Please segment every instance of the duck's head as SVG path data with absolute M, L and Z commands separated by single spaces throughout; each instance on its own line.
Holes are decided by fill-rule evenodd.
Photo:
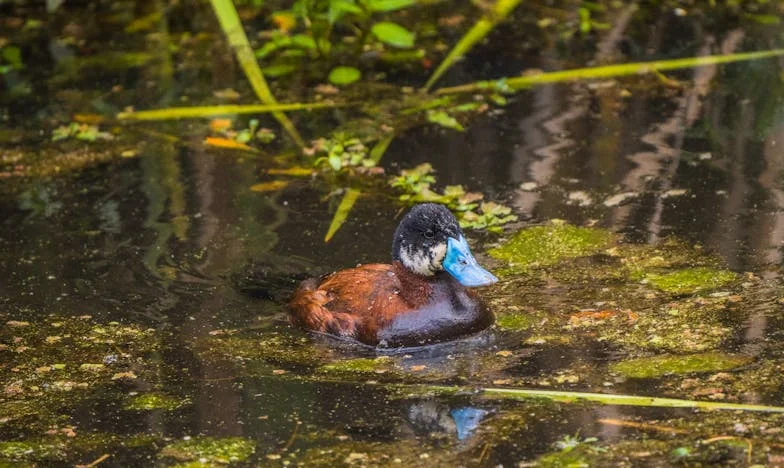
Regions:
M 456 218 L 444 205 L 431 203 L 415 205 L 404 217 L 395 231 L 392 250 L 393 260 L 399 261 L 405 268 L 421 276 L 431 277 L 444 270 L 465 286 L 472 287 L 487 286 L 498 281 L 496 277 L 479 265 L 473 256 Z

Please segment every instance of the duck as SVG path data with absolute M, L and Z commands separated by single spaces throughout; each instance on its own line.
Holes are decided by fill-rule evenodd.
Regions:
M 291 324 L 310 331 L 379 348 L 415 347 L 454 339 L 476 333 L 489 327 L 494 321 L 494 316 L 473 289 L 491 285 L 499 281 L 494 275 L 479 265 L 472 252 L 456 218 L 445 205 L 434 203 L 421 203 L 411 208 L 402 218 L 393 235 L 391 264 L 371 263 L 305 280 L 298 286 L 288 305 Z

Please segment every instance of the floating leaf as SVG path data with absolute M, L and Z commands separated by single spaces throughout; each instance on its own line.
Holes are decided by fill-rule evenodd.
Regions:
M 250 188 L 251 191 L 264 193 L 278 191 L 288 186 L 290 182 L 285 180 L 274 180 L 272 181 L 264 182 L 252 185 Z
M 332 69 L 332 70 L 329 74 L 328 78 L 331 83 L 337 85 L 348 85 L 360 79 L 361 75 L 361 71 L 353 67 L 340 66 Z
M 204 141 L 205 145 L 218 148 L 233 149 L 246 151 L 253 152 L 258 152 L 257 150 L 245 144 L 236 141 L 231 139 L 218 137 L 207 137 Z
M 414 43 L 415 35 L 403 27 L 395 23 L 389 22 L 382 22 L 372 25 L 371 32 L 381 41 L 392 46 L 402 48 L 408 48 L 413 47 Z
M 212 119 L 209 123 L 209 127 L 211 131 L 217 132 L 221 132 L 229 129 L 232 127 L 232 123 L 231 119 L 219 118 L 217 119 Z
M 267 173 L 271 175 L 284 175 L 296 177 L 309 177 L 313 175 L 315 171 L 313 169 L 304 167 L 290 167 L 292 168 L 280 169 L 268 169 Z

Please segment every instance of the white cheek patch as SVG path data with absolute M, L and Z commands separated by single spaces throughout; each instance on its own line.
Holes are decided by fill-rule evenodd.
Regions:
M 432 276 L 433 272 L 430 265 L 430 259 L 428 255 L 422 252 L 413 252 L 405 249 L 401 251 L 400 256 L 401 261 L 406 268 L 422 276 Z
M 438 271 L 443 270 L 443 261 L 446 255 L 447 247 L 447 243 L 442 243 L 435 246 L 431 251 L 434 255 L 431 263 L 431 267 L 432 271 Z
M 440 244 L 435 246 L 427 252 L 417 251 L 413 251 L 413 249 L 402 249 L 400 256 L 401 262 L 410 270 L 422 276 L 432 276 L 437 272 L 443 269 L 442 263 L 445 257 L 447 248 L 447 244 Z

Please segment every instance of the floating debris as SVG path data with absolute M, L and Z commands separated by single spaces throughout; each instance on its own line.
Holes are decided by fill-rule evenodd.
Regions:
M 606 199 L 603 203 L 606 207 L 614 207 L 619 206 L 628 202 L 640 196 L 640 194 L 636 192 L 624 192 L 612 196 Z

